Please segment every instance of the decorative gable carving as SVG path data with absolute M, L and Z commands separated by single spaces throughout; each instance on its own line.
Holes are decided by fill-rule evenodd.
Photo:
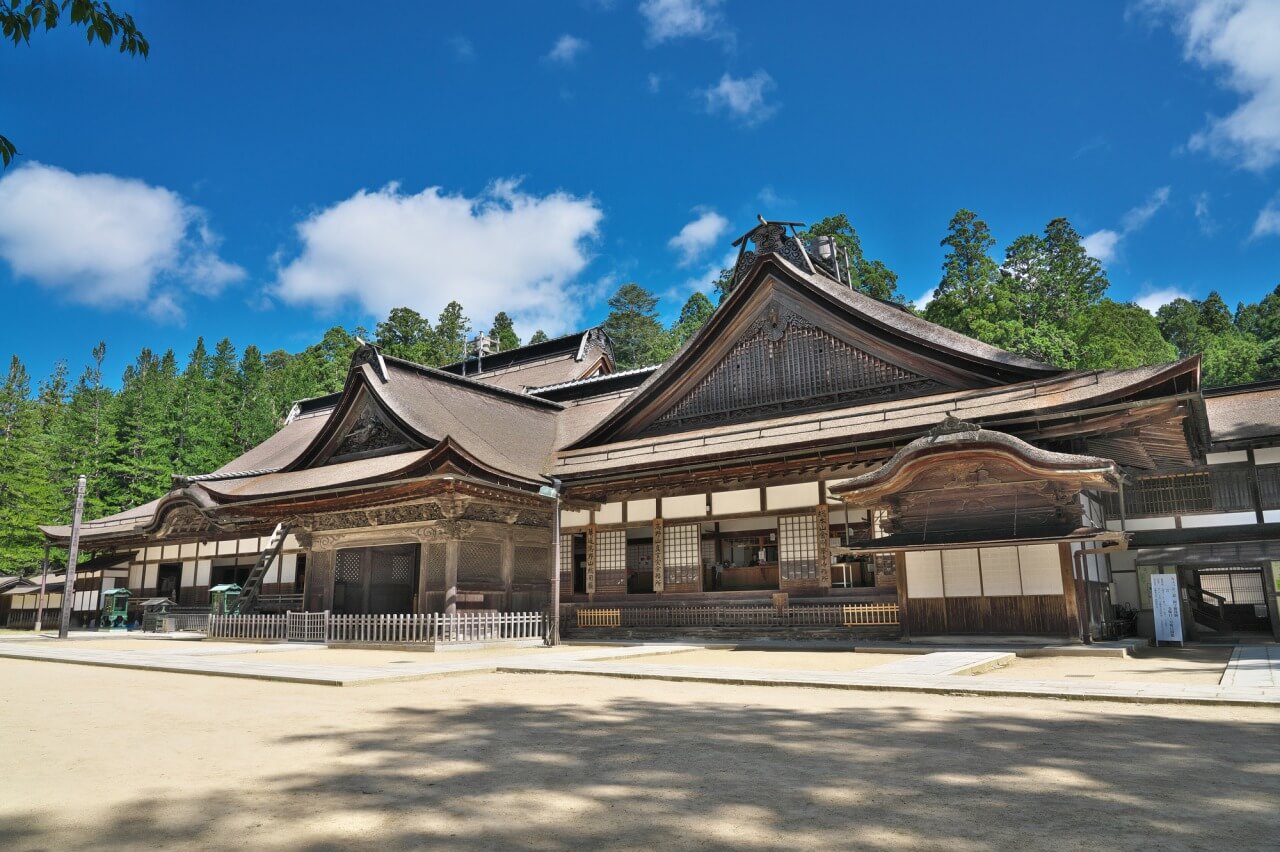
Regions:
M 939 382 L 889 362 L 833 336 L 797 314 L 782 309 L 776 304 L 770 304 L 762 317 L 749 326 L 719 364 L 640 434 L 650 435 L 858 402 L 920 395 L 949 389 Z
M 344 433 L 337 439 L 333 450 L 320 464 L 331 464 L 393 453 L 417 448 L 418 444 L 390 421 L 380 407 L 369 398 L 365 398 Z

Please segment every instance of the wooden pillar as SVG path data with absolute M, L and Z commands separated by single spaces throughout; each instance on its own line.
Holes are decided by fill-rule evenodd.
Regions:
M 511 530 L 507 528 L 504 532 L 501 544 L 501 561 L 500 566 L 502 579 L 504 587 L 504 610 L 511 612 L 514 574 L 514 542 Z
M 1083 634 L 1083 627 L 1080 617 L 1079 590 L 1075 575 L 1074 565 L 1070 543 L 1060 542 L 1059 547 L 1064 601 L 1066 616 L 1066 635 L 1069 640 L 1080 640 Z
M 586 592 L 590 598 L 594 595 L 595 589 L 596 545 L 596 531 L 593 526 L 585 531 L 585 554 Z
M 332 610 L 336 551 L 330 548 L 328 549 L 314 549 L 310 551 L 304 580 L 305 608 L 310 611 Z
M 901 639 L 910 639 L 910 625 L 909 590 L 907 581 L 906 556 L 905 551 L 895 551 L 894 556 L 896 574 L 895 579 L 899 609 L 900 631 Z
M 653 541 L 652 550 L 653 590 L 656 593 L 662 593 L 664 589 L 664 543 L 663 539 L 664 523 L 662 518 L 655 518 L 652 522 L 652 537 Z
M 444 613 L 452 615 L 457 613 L 457 596 L 458 590 L 457 581 L 460 547 L 460 541 L 455 538 L 446 542 L 445 579 L 445 588 Z
M 420 536 L 418 546 L 417 587 L 415 612 L 419 614 L 425 614 L 429 612 L 428 560 L 430 549 L 430 540 L 424 536 Z

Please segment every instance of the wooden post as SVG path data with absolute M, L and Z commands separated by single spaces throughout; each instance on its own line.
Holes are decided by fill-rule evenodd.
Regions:
M 446 542 L 445 585 L 445 593 L 444 614 L 455 615 L 457 611 L 457 597 L 458 591 L 457 578 L 460 548 L 460 540 L 452 539 Z
M 37 608 L 34 626 L 34 633 L 40 633 L 42 629 L 43 612 L 46 604 L 46 595 L 47 581 L 49 566 L 49 557 L 50 545 L 46 542 L 44 549 L 44 556 L 42 562 L 42 573 L 40 589 L 37 601 Z
M 1080 640 L 1083 635 L 1083 628 L 1079 613 L 1079 591 L 1075 576 L 1074 565 L 1070 544 L 1065 542 L 1060 542 L 1059 546 L 1064 602 L 1066 614 L 1066 635 L 1068 639 Z
M 82 520 L 86 482 L 86 475 L 78 476 L 68 557 L 68 565 L 65 577 L 61 611 L 61 622 L 59 626 L 59 639 L 67 639 L 74 604 L 75 590 L 75 571 L 78 558 L 80 530 Z
M 895 580 L 899 609 L 900 637 L 905 640 L 910 638 L 910 625 L 909 592 L 907 578 L 906 555 L 905 551 L 896 551 L 894 555 L 896 576 Z M 872 556 L 874 566 L 875 556 Z
M 428 577 L 428 559 L 430 548 L 429 539 L 420 536 L 418 546 L 417 587 L 415 612 L 422 614 L 429 612 L 428 602 L 429 598 Z
M 504 531 L 500 552 L 500 563 L 501 575 L 504 587 L 504 609 L 510 612 L 512 603 L 514 572 L 514 542 L 511 528 L 507 527 Z

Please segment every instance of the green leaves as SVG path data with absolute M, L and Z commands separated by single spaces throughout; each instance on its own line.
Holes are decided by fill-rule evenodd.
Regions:
M 138 29 L 131 15 L 116 12 L 109 3 L 97 0 L 28 0 L 0 0 L 0 34 L 16 46 L 29 43 L 32 32 L 42 25 L 46 32 L 59 26 L 63 12 L 69 12 L 68 19 L 71 26 L 84 26 L 87 43 L 92 44 L 95 40 L 107 47 L 118 38 L 119 53 L 148 58 L 150 49 L 149 42 Z M 0 167 L 6 168 L 19 153 L 13 143 L 0 135 Z

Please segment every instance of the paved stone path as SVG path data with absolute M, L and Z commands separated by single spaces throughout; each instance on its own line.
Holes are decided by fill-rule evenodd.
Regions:
M 1219 684 L 1225 687 L 1280 688 L 1280 645 L 1269 644 L 1267 645 L 1241 645 L 1236 647 Z
M 989 651 L 946 651 L 912 656 L 888 664 L 850 672 L 795 671 L 728 667 L 688 667 L 630 660 L 695 650 L 696 646 L 675 644 L 567 649 L 545 655 L 499 655 L 450 660 L 448 655 L 406 651 L 406 656 L 426 659 L 383 668 L 271 662 L 273 652 L 311 649 L 324 653 L 316 645 L 247 643 L 231 648 L 200 648 L 198 643 L 182 642 L 155 650 L 95 648 L 63 648 L 54 643 L 0 642 L 0 657 L 334 686 L 346 686 L 416 680 L 486 672 L 587 675 L 673 681 L 692 681 L 744 685 L 907 691 L 933 693 L 1143 702 L 1280 705 L 1280 646 L 1240 646 L 1219 686 L 1148 683 L 1083 683 L 1057 680 L 1031 681 L 985 680 L 970 674 L 1013 661 L 1012 653 Z
M 317 655 L 325 653 L 322 646 L 297 643 L 238 643 L 236 647 L 199 648 L 198 643 L 181 642 L 155 650 L 131 649 L 111 650 L 109 641 L 101 648 L 65 648 L 50 640 L 49 644 L 0 642 L 0 657 L 178 673 L 198 674 L 332 686 L 347 686 L 416 680 L 495 671 L 502 665 L 520 662 L 519 656 L 495 656 L 457 659 L 450 655 L 406 651 L 406 656 L 423 658 L 421 662 L 398 664 L 393 668 L 343 666 L 291 662 L 279 664 L 268 659 L 217 659 L 222 657 L 266 654 L 282 651 L 315 650 Z M 586 661 L 657 655 L 693 649 L 677 645 L 648 645 L 639 647 L 599 648 L 556 652 L 555 656 L 570 661 Z
M 624 678 L 721 683 L 739 685 L 780 686 L 1025 697 L 1135 702 L 1227 704 L 1280 706 L 1280 688 L 1264 686 L 1185 685 L 1168 683 L 1126 682 L 1082 684 L 1076 681 L 1054 680 L 1033 681 L 989 680 L 966 675 L 928 674 L 914 673 L 895 663 L 849 672 L 794 671 L 727 667 L 690 667 L 643 663 L 618 664 L 611 661 L 558 661 L 525 659 L 499 666 L 499 672 L 589 675 Z M 904 662 L 926 662 L 929 655 Z

